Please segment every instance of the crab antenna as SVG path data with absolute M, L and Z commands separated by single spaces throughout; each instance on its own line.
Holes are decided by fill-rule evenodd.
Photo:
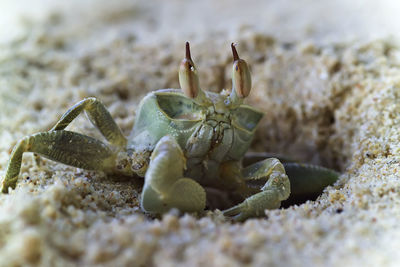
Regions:
M 235 43 L 231 43 L 231 47 L 234 61 L 232 71 L 232 90 L 230 96 L 229 95 L 231 105 L 235 106 L 236 105 L 240 105 L 243 101 L 243 99 L 249 95 L 251 88 L 251 79 L 250 72 L 248 68 L 247 64 L 244 60 L 240 58 L 235 47 L 236 45 Z

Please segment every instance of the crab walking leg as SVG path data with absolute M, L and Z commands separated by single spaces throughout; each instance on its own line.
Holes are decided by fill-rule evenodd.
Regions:
M 321 194 L 324 188 L 335 183 L 339 177 L 339 173 L 331 169 L 316 165 L 300 163 L 296 163 L 290 158 L 279 156 L 275 156 L 282 163 L 289 178 L 291 187 L 291 198 L 293 197 L 297 198 L 302 196 L 311 198 L 315 195 Z M 255 153 L 247 153 L 243 160 L 245 166 L 257 161 L 271 157 L 273 154 L 261 152 Z
M 268 158 L 276 158 L 282 163 L 285 165 L 285 163 L 289 163 L 296 162 L 296 160 L 287 156 L 275 153 L 263 152 L 247 152 L 244 157 L 242 161 L 243 165 L 245 167 L 250 165 Z
M 202 186 L 192 179 L 183 177 L 183 173 L 186 165 L 185 158 L 181 149 L 174 138 L 166 136 L 159 140 L 152 154 L 149 166 L 145 177 L 145 181 L 141 198 L 141 205 L 142 209 L 150 213 L 160 214 L 166 212 L 172 208 L 176 208 L 183 212 L 198 212 L 205 209 L 206 199 L 206 194 Z
M 102 102 L 93 97 L 89 97 L 82 100 L 69 109 L 61 118 L 51 130 L 52 131 L 59 130 L 63 130 L 84 110 L 88 116 L 90 121 L 97 127 L 105 138 L 113 145 L 121 147 L 125 147 L 127 140 L 122 133 L 119 127 L 114 120 Z
M 261 192 L 255 194 L 249 197 L 239 204 L 222 212 L 225 216 L 229 216 L 238 221 L 242 221 L 250 217 L 256 217 L 264 215 L 264 211 L 267 209 L 272 209 L 279 208 L 281 202 L 289 197 L 290 193 L 290 183 L 283 166 L 277 158 L 269 158 L 251 165 L 243 169 L 242 173 L 246 182 L 251 182 L 259 180 L 267 180 L 264 186 L 261 187 Z
M 34 152 L 52 160 L 80 168 L 92 170 L 98 170 L 109 171 L 114 167 L 115 163 L 116 154 L 103 143 L 93 138 L 78 133 L 67 131 L 51 131 L 34 134 L 26 137 L 20 140 L 14 148 L 6 170 L 6 174 L 2 184 L 1 193 L 8 193 L 8 187 L 15 188 L 20 170 L 21 166 L 22 156 L 24 152 Z
M 316 165 L 295 163 L 284 163 L 285 169 L 290 181 L 291 185 L 291 193 L 293 197 L 300 196 L 308 196 L 317 194 L 321 194 L 325 187 L 333 184 L 337 181 L 339 177 L 339 173 L 333 170 Z

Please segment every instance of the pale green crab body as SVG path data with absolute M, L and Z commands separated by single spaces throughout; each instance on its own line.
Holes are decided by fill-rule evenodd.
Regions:
M 142 154 L 150 154 L 160 139 L 167 135 L 173 137 L 181 148 L 186 160 L 186 174 L 203 185 L 216 183 L 215 179 L 219 176 L 219 167 L 221 163 L 241 160 L 249 147 L 256 127 L 263 114 L 244 104 L 232 111 L 225 107 L 226 96 L 206 91 L 207 98 L 211 101 L 204 107 L 199 105 L 184 96 L 181 90 L 171 89 L 163 89 L 151 93 L 142 100 L 134 127 L 128 141 L 127 151 Z M 154 106 L 160 107 L 155 110 Z
M 338 177 L 336 172 L 321 167 L 298 164 L 284 166 L 277 158 L 264 158 L 248 166 L 243 166 L 242 161 L 250 145 L 259 122 L 264 114 L 243 103 L 243 99 L 249 95 L 251 86 L 250 72 L 245 61 L 239 58 L 234 45 L 231 45 L 234 61 L 232 72 L 232 91 L 222 90 L 220 94 L 200 90 L 197 72 L 190 55 L 189 43 L 186 43 L 186 56 L 180 65 L 179 80 L 182 90 L 164 89 L 149 93 L 140 103 L 135 119 L 135 123 L 129 138 L 125 137 L 103 104 L 95 98 L 87 98 L 79 102 L 67 111 L 50 131 L 35 134 L 22 138 L 14 148 L 3 179 L 1 191 L 5 193 L 16 186 L 21 166 L 23 152 L 33 152 L 59 162 L 84 169 L 104 171 L 108 174 L 119 174 L 145 177 L 141 198 L 141 207 L 144 211 L 154 214 L 162 214 L 173 208 L 186 212 L 202 212 L 211 198 L 210 188 L 218 196 L 223 193 L 228 196 L 228 208 L 222 213 L 237 220 L 264 215 L 265 210 L 278 208 L 283 200 L 289 198 L 291 187 L 285 168 L 293 174 L 296 193 L 320 192 L 325 186 L 333 183 Z M 107 144 L 88 136 L 64 130 L 83 110 L 87 114 L 91 122 L 97 127 L 108 142 Z
M 164 89 L 149 93 L 140 103 L 135 124 L 129 138 L 127 149 L 129 157 L 133 160 L 130 166 L 137 166 L 136 172 L 146 177 L 142 202 L 142 208 L 149 212 L 155 211 L 162 212 L 176 206 L 181 210 L 190 211 L 196 206 L 198 210 L 203 210 L 206 202 L 206 193 L 202 187 L 236 191 L 244 197 L 255 192 L 245 186 L 243 178 L 240 173 L 241 166 L 240 162 L 250 145 L 257 125 L 263 114 L 247 105 L 233 105 L 227 91 L 220 93 L 204 92 L 203 101 L 196 101 L 185 96 L 181 90 L 171 89 Z M 160 195 L 167 199 L 174 194 L 169 187 L 176 182 L 175 178 L 187 177 L 194 181 L 187 180 L 192 186 L 189 198 L 197 199 L 196 205 L 190 201 L 186 200 L 183 205 L 170 205 L 168 201 L 164 202 Z M 154 167 L 156 160 L 149 157 L 154 151 L 161 139 L 161 143 L 175 142 L 181 153 L 165 152 L 162 160 L 169 161 L 168 168 Z M 164 189 L 154 189 L 152 181 L 164 175 L 168 181 Z M 178 170 L 179 174 L 175 174 L 174 167 Z M 181 164 L 175 163 L 183 160 Z M 188 207 L 185 203 L 191 203 Z

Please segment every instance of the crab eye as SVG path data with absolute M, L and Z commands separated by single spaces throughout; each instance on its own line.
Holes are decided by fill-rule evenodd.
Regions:
M 198 94 L 200 90 L 199 81 L 199 80 L 195 66 L 191 58 L 190 51 L 189 42 L 186 42 L 186 55 L 184 59 L 182 61 L 180 65 L 179 72 L 179 82 L 181 87 L 183 91 L 186 96 L 193 99 L 193 98 L 197 97 Z
M 251 88 L 251 79 L 250 72 L 248 68 L 247 63 L 242 59 L 240 59 L 236 50 L 235 45 L 233 42 L 231 45 L 234 60 L 232 72 L 232 79 L 233 87 L 236 92 L 237 96 L 241 97 L 239 98 L 244 98 L 248 96 L 250 92 Z

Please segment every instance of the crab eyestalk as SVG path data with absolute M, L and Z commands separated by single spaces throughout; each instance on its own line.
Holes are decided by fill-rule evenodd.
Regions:
M 229 97 L 232 105 L 240 105 L 243 101 L 243 99 L 249 95 L 251 88 L 251 78 L 249 69 L 247 63 L 242 59 L 240 59 L 236 50 L 234 42 L 231 45 L 233 57 L 234 63 L 233 61 L 232 76 L 232 91 Z
M 180 65 L 179 72 L 179 82 L 182 90 L 185 95 L 189 98 L 193 99 L 197 102 L 202 103 L 205 99 L 205 93 L 200 89 L 199 79 L 196 68 L 191 58 L 189 42 L 186 42 L 186 52 L 185 57 L 182 61 Z

